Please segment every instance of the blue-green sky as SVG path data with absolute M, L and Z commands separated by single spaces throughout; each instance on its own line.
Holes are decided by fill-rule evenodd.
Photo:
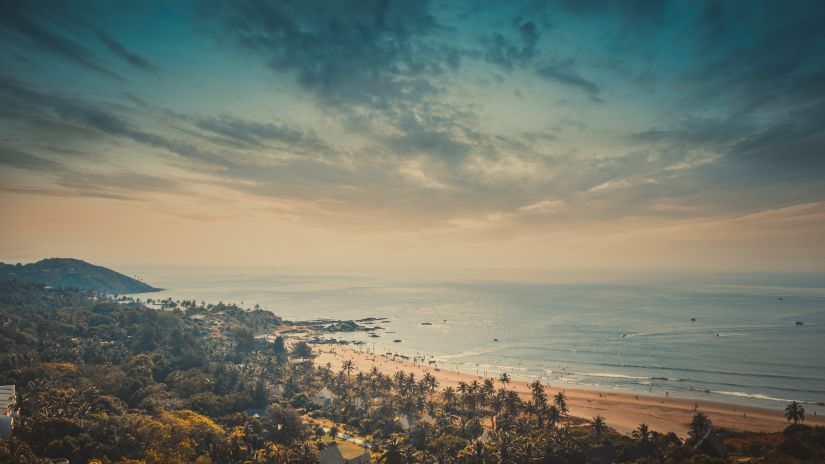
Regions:
M 579 1 L 304 1 L 238 1 L 2 2 L 0 16 L 0 257 L 25 260 L 51 255 L 73 255 L 112 262 L 196 262 L 213 263 L 432 268 L 448 264 L 469 268 L 639 268 L 823 270 L 825 197 L 825 1 Z

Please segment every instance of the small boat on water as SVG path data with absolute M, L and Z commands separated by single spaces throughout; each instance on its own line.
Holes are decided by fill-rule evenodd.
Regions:
M 694 322 L 697 320 L 695 318 L 691 318 L 691 321 Z
M 500 340 L 498 338 L 494 338 L 493 340 L 494 342 L 498 342 Z
M 397 339 L 393 340 L 394 343 L 399 343 L 403 340 Z
M 804 322 L 800 321 L 796 321 L 795 323 L 797 326 L 801 326 L 804 325 Z
M 424 326 L 430 326 L 433 324 L 429 322 L 422 322 L 421 325 Z

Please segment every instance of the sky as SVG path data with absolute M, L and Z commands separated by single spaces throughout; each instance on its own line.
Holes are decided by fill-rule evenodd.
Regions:
M 0 258 L 9 263 L 67 255 L 106 265 L 264 266 L 282 269 L 418 271 L 431 274 L 473 272 L 493 277 L 519 271 L 825 272 L 825 1 L 657 1 L 635 0 L 464 1 L 382 0 L 219 1 L 22 2 L 0 2 Z

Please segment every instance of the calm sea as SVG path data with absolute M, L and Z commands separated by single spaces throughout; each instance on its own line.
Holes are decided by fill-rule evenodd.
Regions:
M 432 357 L 441 367 L 494 377 L 503 371 L 523 380 L 539 380 L 560 387 L 604 389 L 709 400 L 781 408 L 791 400 L 804 401 L 809 414 L 825 412 L 825 291 L 822 276 L 750 276 L 710 278 L 661 278 L 643 283 L 628 280 L 596 283 L 392 282 L 369 277 L 279 275 L 274 271 L 248 271 L 159 269 L 145 272 L 140 277 L 166 291 L 140 297 L 187 299 L 210 302 L 234 302 L 246 307 L 260 306 L 287 319 L 298 320 L 321 318 L 352 319 L 375 317 L 387 318 L 379 339 L 362 334 L 338 334 L 338 338 L 365 342 L 364 349 Z

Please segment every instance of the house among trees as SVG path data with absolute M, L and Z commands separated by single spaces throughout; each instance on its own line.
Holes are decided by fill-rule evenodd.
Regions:
M 413 417 L 409 415 L 403 415 L 399 417 L 396 421 L 396 425 L 398 425 L 403 431 L 408 432 L 410 431 L 414 423 L 419 421 L 429 423 L 427 424 L 434 425 L 436 421 L 427 413 L 425 413 L 417 420 Z
M 310 402 L 314 405 L 320 408 L 324 409 L 331 405 L 335 401 L 336 397 L 329 388 L 325 387 L 319 391 L 311 398 Z
M 726 447 L 718 433 L 711 428 L 705 434 L 697 443 L 694 448 L 696 450 L 714 458 L 725 459 L 727 458 L 727 451 Z
M 14 385 L 4 385 L 0 387 L 0 439 L 5 440 L 9 440 L 11 437 L 14 424 L 14 420 L 16 416 L 16 391 Z
M 332 443 L 318 453 L 318 460 L 320 464 L 366 464 L 371 462 L 371 456 L 368 451 L 351 443 L 344 442 L 340 443 Z

